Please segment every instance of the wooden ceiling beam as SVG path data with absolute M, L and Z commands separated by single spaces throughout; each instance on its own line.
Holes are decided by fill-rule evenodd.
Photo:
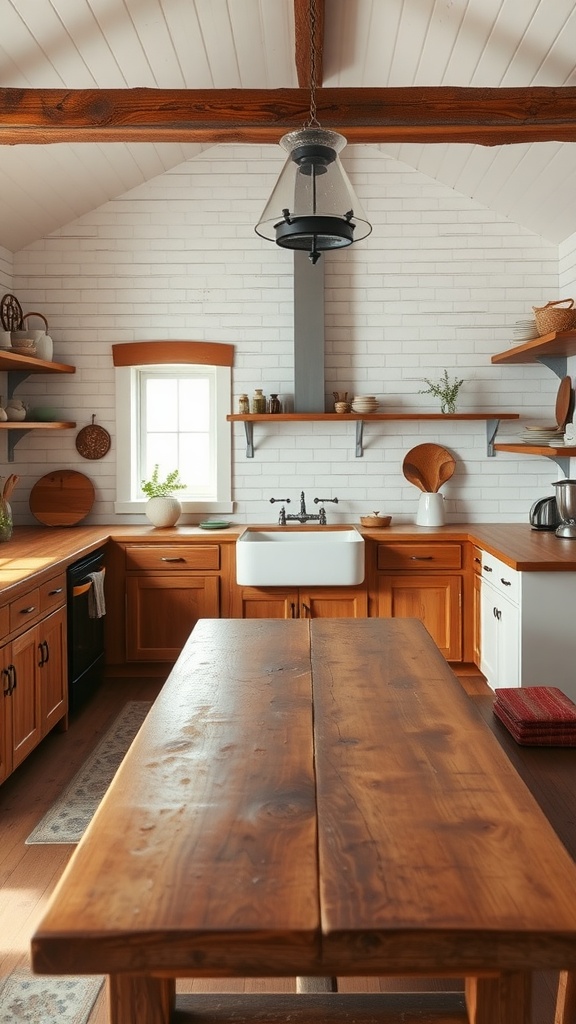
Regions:
M 274 144 L 287 132 L 303 126 L 309 113 L 309 92 L 304 89 L 259 90 L 164 90 L 142 89 L 108 90 L 73 90 L 0 88 L 0 144 L 42 144 L 68 142 L 158 142 Z M 474 143 L 488 146 L 543 141 L 576 142 L 576 87 L 500 88 L 409 87 L 405 88 L 344 88 L 320 89 L 317 93 L 317 115 L 322 127 L 342 132 L 350 143 Z
M 310 0 L 294 0 L 295 48 L 295 59 L 298 84 L 300 88 L 310 89 L 311 83 L 311 51 L 312 35 L 310 21 Z M 315 83 L 318 88 L 322 85 L 323 75 L 324 22 L 325 18 L 325 0 L 315 0 L 315 23 L 313 35 L 315 74 Z

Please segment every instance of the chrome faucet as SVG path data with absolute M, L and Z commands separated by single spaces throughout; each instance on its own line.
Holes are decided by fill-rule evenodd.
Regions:
M 297 521 L 304 525 L 309 522 L 316 521 L 321 525 L 326 525 L 327 521 L 324 507 L 319 508 L 318 514 L 311 514 L 307 512 L 306 507 L 304 490 L 300 497 L 300 512 L 297 514 L 287 514 L 284 507 L 281 508 L 278 521 L 279 525 L 285 525 L 289 521 Z M 314 503 L 317 504 L 322 501 L 338 503 L 338 498 L 328 499 L 314 498 Z M 290 499 L 279 499 L 271 498 L 269 502 L 283 501 L 290 504 Z

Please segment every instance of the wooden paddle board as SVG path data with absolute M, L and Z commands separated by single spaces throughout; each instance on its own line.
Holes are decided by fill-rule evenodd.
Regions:
M 34 485 L 30 494 L 29 505 L 31 512 L 37 520 L 45 525 L 56 526 L 69 526 L 77 524 L 89 514 L 95 498 L 95 489 L 90 479 L 81 473 L 70 470 L 56 470 L 44 476 Z

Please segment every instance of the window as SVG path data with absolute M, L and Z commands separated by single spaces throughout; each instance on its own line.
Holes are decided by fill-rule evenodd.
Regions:
M 216 355 L 222 363 L 221 349 L 230 351 L 232 347 L 189 342 L 150 342 L 112 346 L 116 368 L 117 442 L 117 496 L 115 511 L 121 513 L 142 512 L 146 498 L 141 489 L 141 480 L 150 478 L 157 463 L 161 481 L 176 467 L 187 490 L 176 491 L 184 512 L 231 512 L 231 454 L 230 427 L 225 417 L 230 410 L 231 366 L 205 362 Z M 192 359 L 201 355 L 203 361 L 195 364 Z M 177 361 L 184 355 L 187 361 Z

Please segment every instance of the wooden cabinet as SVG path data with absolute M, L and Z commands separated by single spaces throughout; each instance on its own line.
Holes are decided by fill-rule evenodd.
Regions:
M 0 678 L 2 682 L 3 728 L 0 740 L 0 781 L 17 768 L 52 728 L 66 717 L 68 708 L 66 642 L 66 599 L 65 578 L 62 574 L 31 590 L 7 606 L 8 631 L 11 637 L 0 649 Z
M 367 594 L 364 586 L 354 587 L 332 587 L 299 588 L 239 588 L 240 593 L 239 597 L 240 605 L 239 616 L 243 618 L 349 618 L 367 617 Z
M 218 544 L 155 544 L 130 544 L 125 547 L 125 577 L 126 605 L 125 654 L 127 662 L 175 662 L 194 626 L 200 618 L 216 618 L 220 616 L 220 549 Z
M 455 542 L 431 541 L 395 541 L 376 544 L 375 561 L 372 588 L 371 614 L 380 617 L 414 617 L 422 622 L 447 660 L 457 662 L 463 661 L 463 614 L 462 610 L 463 578 L 462 544 Z
M 468 617 L 471 625 L 472 643 L 472 661 L 479 669 L 481 657 L 481 579 L 482 553 L 480 548 L 475 545 L 471 545 L 472 551 L 472 589 L 471 594 L 472 606 L 471 613 Z M 466 615 L 466 600 L 465 598 L 464 612 Z

